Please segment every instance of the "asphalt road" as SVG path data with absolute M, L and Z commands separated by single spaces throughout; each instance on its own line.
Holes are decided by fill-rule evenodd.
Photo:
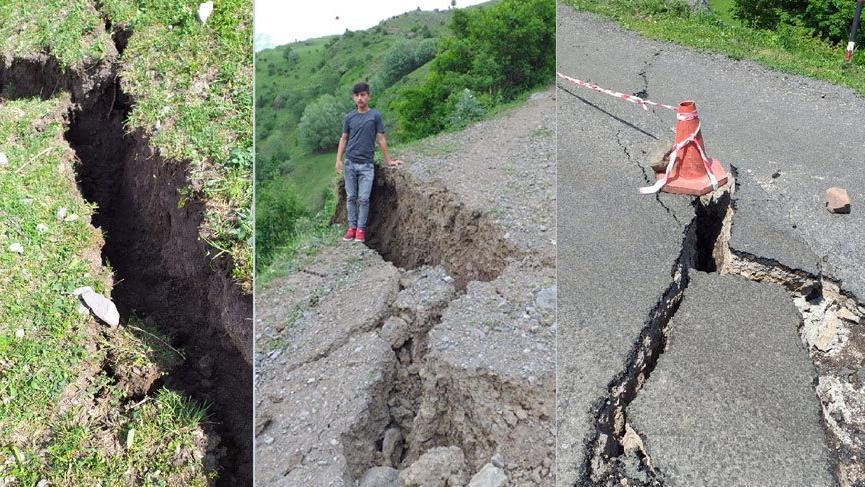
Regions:
M 861 300 L 865 295 L 865 148 L 865 100 L 846 89 L 773 71 L 756 65 L 643 38 L 601 18 L 560 6 L 558 10 L 557 69 L 565 74 L 667 104 L 690 99 L 697 101 L 707 153 L 739 173 L 731 248 L 840 281 L 842 288 Z M 695 214 L 689 197 L 662 194 L 658 197 L 638 195 L 637 188 L 646 184 L 651 171 L 645 167 L 645 153 L 655 139 L 672 139 L 675 119 L 671 111 L 645 112 L 635 105 L 558 80 L 558 282 L 559 288 L 558 376 L 558 485 L 574 485 L 584 474 L 587 446 L 595 431 L 593 419 L 614 377 L 620 372 L 650 314 L 673 281 L 674 267 L 682 249 L 683 231 Z M 715 327 L 730 325 L 729 310 L 746 305 L 759 316 L 783 316 L 776 300 L 749 299 L 746 303 L 726 302 L 709 314 Z M 832 185 L 846 188 L 853 202 L 851 215 L 832 215 L 824 209 L 824 191 Z M 788 379 L 784 367 L 763 367 L 761 380 Z M 778 422 L 767 421 L 754 424 L 750 434 L 774 435 Z M 711 297 L 712 286 L 685 290 L 685 301 Z M 805 395 L 794 411 L 815 411 L 817 398 Z M 732 363 L 717 372 L 733 383 L 739 378 Z M 818 415 L 799 414 L 797 420 L 819 427 Z M 783 414 L 783 404 L 768 403 L 764 414 Z M 789 330 L 779 339 L 798 339 L 794 323 L 778 330 Z M 712 411 L 693 409 L 692 420 Z M 811 451 L 821 451 L 823 444 L 810 444 Z M 756 325 L 753 316 L 739 320 Z M 794 347 L 788 353 L 808 354 Z

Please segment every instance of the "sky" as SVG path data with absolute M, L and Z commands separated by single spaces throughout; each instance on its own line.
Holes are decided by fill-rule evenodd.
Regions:
M 423 10 L 447 10 L 451 4 L 451 0 L 316 0 L 312 2 L 297 2 L 281 0 L 255 0 L 255 51 L 301 40 L 344 33 L 346 29 L 354 31 L 367 29 L 390 17 L 415 9 L 419 6 Z M 456 7 L 460 8 L 484 2 L 485 0 L 457 0 Z

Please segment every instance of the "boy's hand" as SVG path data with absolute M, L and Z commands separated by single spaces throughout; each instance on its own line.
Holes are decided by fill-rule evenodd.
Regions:
M 396 167 L 401 165 L 404 164 L 404 161 L 400 160 L 390 160 L 385 163 L 389 166 L 387 167 Z
M 338 159 L 336 159 L 335 167 L 336 171 L 338 174 L 342 174 L 343 166 L 342 160 Z

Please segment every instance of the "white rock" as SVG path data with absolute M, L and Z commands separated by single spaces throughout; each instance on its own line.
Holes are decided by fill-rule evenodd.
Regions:
M 23 255 L 24 251 L 23 247 L 20 243 L 16 242 L 12 243 L 9 247 L 9 251 Z
M 44 232 L 48 230 L 48 229 L 47 225 L 41 223 L 37 225 L 36 229 L 40 232 Z
M 73 291 L 73 294 L 79 297 L 95 316 L 107 324 L 113 327 L 119 325 L 119 313 L 114 303 L 109 299 L 94 291 L 88 286 L 84 286 Z
M 65 217 L 67 213 L 67 208 L 64 207 L 60 207 L 56 212 L 55 216 L 58 221 L 62 221 Z
M 18 328 L 15 334 L 16 338 L 22 338 L 25 336 L 25 332 L 23 328 Z
M 0 152 L 0 168 L 2 168 L 8 166 L 8 159 L 5 153 Z
M 214 5 L 212 1 L 208 1 L 200 4 L 198 10 L 198 18 L 203 25 L 207 20 L 212 13 L 214 8 Z

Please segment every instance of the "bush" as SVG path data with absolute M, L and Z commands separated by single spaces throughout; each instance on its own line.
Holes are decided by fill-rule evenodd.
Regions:
M 848 0 L 734 0 L 733 15 L 745 24 L 754 27 L 768 29 L 780 29 L 784 27 L 803 27 L 815 35 L 834 43 L 844 43 L 848 40 L 849 29 L 855 10 L 855 2 Z M 860 29 L 857 35 L 857 42 L 865 42 L 865 29 Z
M 337 147 L 341 131 L 342 119 L 350 108 L 348 100 L 341 100 L 330 94 L 324 94 L 305 107 L 298 126 L 298 137 L 302 147 L 309 151 L 323 151 Z
M 378 76 L 382 84 L 380 89 L 384 89 L 392 85 L 398 81 L 404 76 L 430 60 L 435 56 L 435 39 L 425 39 L 420 41 L 412 41 L 404 40 L 396 43 L 388 50 L 383 59 L 382 65 L 382 69 Z
M 453 34 L 440 40 L 430 73 L 420 86 L 405 89 L 394 103 L 406 138 L 418 138 L 433 134 L 449 126 L 454 105 L 460 93 L 467 88 L 473 92 L 485 94 L 491 104 L 512 100 L 521 93 L 536 86 L 553 82 L 555 55 L 555 2 L 551 0 L 503 0 L 491 6 L 470 10 L 455 10 L 452 15 L 450 27 Z M 452 104 L 446 107 L 445 100 L 451 100 Z
M 481 119 L 485 115 L 485 110 L 481 104 L 468 88 L 467 88 L 454 97 L 453 105 L 448 116 L 448 126 L 451 128 L 461 128 L 473 121 Z
M 290 66 L 296 65 L 300 60 L 300 56 L 289 46 L 283 50 L 282 56 L 288 64 Z
M 280 180 L 260 183 L 256 188 L 255 229 L 256 239 L 255 243 L 257 264 L 258 269 L 267 265 L 279 247 L 286 244 L 295 234 L 298 219 L 307 216 L 307 211 L 297 196 L 295 190 Z

